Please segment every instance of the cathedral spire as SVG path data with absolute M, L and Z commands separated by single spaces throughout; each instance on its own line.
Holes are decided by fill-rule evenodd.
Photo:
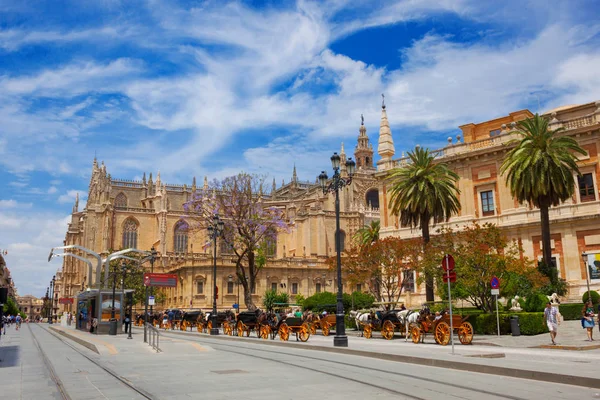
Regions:
M 79 194 L 77 191 L 75 202 L 73 208 L 73 213 L 77 213 L 78 212 L 79 198 Z
M 196 178 L 194 175 L 192 182 L 192 191 L 195 191 L 197 187 L 196 186 Z
M 206 175 L 204 178 L 203 188 L 205 189 L 208 189 L 208 179 Z
M 382 110 L 380 126 L 378 148 L 378 153 L 381 157 L 383 161 L 389 161 L 393 157 L 395 153 L 395 149 L 393 141 L 392 135 L 387 116 L 385 101 L 384 95 L 382 93 Z
M 273 179 L 272 186 L 272 190 L 271 194 L 274 194 L 276 191 L 276 181 L 274 177 Z
M 292 181 L 293 183 L 297 183 L 297 175 L 296 166 L 294 162 L 293 172 Z
M 144 186 L 145 186 L 147 182 L 146 181 L 146 174 L 144 171 L 143 176 L 142 182 Z

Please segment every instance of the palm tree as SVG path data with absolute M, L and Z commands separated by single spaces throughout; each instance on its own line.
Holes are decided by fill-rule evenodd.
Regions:
M 506 156 L 501 167 L 501 174 L 506 173 L 506 182 L 511 192 L 512 196 L 520 202 L 527 202 L 531 203 L 540 209 L 543 251 L 543 261 L 547 266 L 551 266 L 551 245 L 549 211 L 549 207 L 558 205 L 572 196 L 575 190 L 574 173 L 580 175 L 575 152 L 585 155 L 585 152 L 572 137 L 556 135 L 564 129 L 548 130 L 548 120 L 537 114 L 532 118 L 517 122 L 517 132 L 522 138 L 513 140 L 510 144 L 517 144 Z
M 416 147 L 414 151 L 407 154 L 411 161 L 407 166 L 394 170 L 390 176 L 392 182 L 390 202 L 390 208 L 393 215 L 399 215 L 401 224 L 420 228 L 422 232 L 423 243 L 424 247 L 430 242 L 429 225 L 432 218 L 434 224 L 446 221 L 454 214 L 458 213 L 460 206 L 458 196 L 460 192 L 456 186 L 459 176 L 444 163 L 435 162 L 435 155 L 428 150 Z M 434 301 L 433 278 L 430 274 L 426 274 L 426 301 Z
M 378 220 L 373 220 L 369 225 L 365 225 L 364 227 L 359 229 L 354 235 L 354 238 L 358 243 L 361 247 L 375 242 L 379 239 L 380 221 Z

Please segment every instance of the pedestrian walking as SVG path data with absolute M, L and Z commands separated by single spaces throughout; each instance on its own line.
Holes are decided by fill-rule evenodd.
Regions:
M 130 325 L 131 321 L 130 314 L 126 312 L 124 321 L 125 329 L 125 333 L 128 333 L 131 328 Z
M 560 321 L 557 307 L 552 307 L 551 302 L 548 302 L 544 311 L 544 318 L 550 333 L 552 345 L 556 345 L 555 339 L 556 339 L 557 332 Z
M 593 329 L 595 325 L 594 317 L 595 317 L 594 309 L 592 301 L 588 299 L 588 302 L 584 306 L 582 310 L 582 320 L 583 328 L 587 329 L 587 334 L 588 338 L 587 341 L 594 341 L 593 336 Z

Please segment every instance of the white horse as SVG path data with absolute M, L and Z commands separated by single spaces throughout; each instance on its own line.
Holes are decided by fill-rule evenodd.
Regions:
M 397 317 L 401 324 L 405 329 L 405 337 L 407 340 L 410 334 L 409 327 L 411 323 L 416 323 L 418 319 L 419 313 L 418 311 L 415 311 L 407 309 L 398 312 Z
M 368 324 L 369 319 L 372 313 L 371 311 L 359 311 L 351 310 L 350 312 L 350 316 L 354 318 L 357 329 L 360 333 L 359 334 L 362 338 L 363 334 L 363 330 L 361 329 L 361 325 L 365 325 Z

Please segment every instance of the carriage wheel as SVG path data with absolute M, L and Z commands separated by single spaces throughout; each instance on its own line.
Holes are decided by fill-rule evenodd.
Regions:
M 298 333 L 299 334 L 299 338 L 302 342 L 306 342 L 309 339 L 310 335 L 310 328 L 308 324 L 309 323 L 303 323 Z
M 180 330 L 185 331 L 187 331 L 188 323 L 187 321 L 181 321 L 180 326 Z
M 473 329 L 472 325 L 468 322 L 463 322 L 460 326 L 458 330 L 458 337 L 461 343 L 461 344 L 466 345 L 471 344 L 473 337 Z
M 369 323 L 369 325 L 365 325 L 363 330 L 364 332 L 364 337 L 368 339 L 372 338 L 372 327 Z
M 245 330 L 244 323 L 242 321 L 238 321 L 237 326 L 237 333 L 238 337 L 243 337 L 244 331 Z
M 279 328 L 278 332 L 281 341 L 287 341 L 289 338 L 289 327 L 284 323 L 283 322 Z
M 267 325 L 262 325 L 261 327 L 260 325 L 259 336 L 260 338 L 264 339 L 268 339 L 271 332 L 271 330 L 269 326 Z
M 381 333 L 384 338 L 388 340 L 392 339 L 394 335 L 394 329 L 395 329 L 394 325 L 391 321 L 387 320 L 388 321 L 385 321 L 382 327 Z
M 436 326 L 434 334 L 436 342 L 441 345 L 447 345 L 450 340 L 450 334 L 451 334 L 449 325 L 445 322 L 443 321 L 439 321 Z
M 197 323 L 196 326 L 198 332 L 200 333 L 202 332 L 204 328 L 202 323 Z
M 409 330 L 413 343 L 418 344 L 421 338 L 421 330 L 418 324 L 414 323 L 410 323 Z
M 212 328 L 212 321 L 209 321 L 206 326 L 207 332 L 208 334 Z
M 322 334 L 325 336 L 329 336 L 330 331 L 330 327 L 328 323 L 324 321 L 322 323 L 321 321 L 321 326 Z
M 310 331 L 311 335 L 315 335 L 316 333 L 317 328 L 316 323 L 311 323 L 310 326 Z

